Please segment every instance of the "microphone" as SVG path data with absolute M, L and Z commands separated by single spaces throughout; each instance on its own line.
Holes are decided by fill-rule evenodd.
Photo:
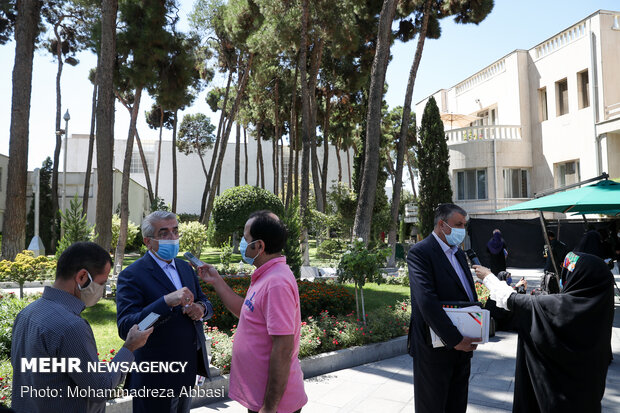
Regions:
M 473 249 L 469 249 L 465 251 L 465 252 L 470 261 L 475 265 L 481 265 L 481 264 L 477 256 L 477 255 Z

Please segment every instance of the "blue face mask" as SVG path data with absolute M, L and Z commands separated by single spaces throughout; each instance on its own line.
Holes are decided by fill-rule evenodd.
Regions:
M 255 240 L 248 244 L 244 237 L 243 236 L 239 246 L 239 247 L 243 261 L 250 265 L 253 265 L 254 261 L 260 254 L 260 253 L 255 256 L 254 258 L 248 257 L 247 257 L 245 253 L 246 253 L 247 247 L 257 241 L 258 240 Z
M 173 240 L 167 240 L 161 239 L 163 240 L 157 240 L 159 245 L 156 255 L 163 260 L 169 261 L 175 258 L 179 251 L 179 239 Z
M 447 244 L 451 246 L 456 246 L 461 244 L 465 238 L 466 234 L 466 230 L 463 228 L 454 228 L 450 227 L 446 222 L 446 225 L 451 228 L 451 233 L 446 235 L 444 231 L 444 233 L 446 240 Z

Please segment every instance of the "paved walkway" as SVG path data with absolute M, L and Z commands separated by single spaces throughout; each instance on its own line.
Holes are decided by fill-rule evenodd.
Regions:
M 413 411 L 413 384 L 412 359 L 407 354 L 389 359 L 335 372 L 305 380 L 305 388 L 310 401 L 302 410 L 308 413 L 357 412 L 375 412 L 396 413 Z M 511 411 L 514 386 L 514 375 L 517 337 L 515 333 L 499 332 L 489 343 L 479 346 L 472 361 L 472 373 L 470 379 L 468 413 L 497 413 Z M 612 341 L 614 360 L 610 366 L 607 379 L 607 385 L 603 403 L 603 413 L 620 412 L 620 302 L 616 301 L 616 309 Z M 245 409 L 236 402 L 228 400 L 192 409 L 192 413 L 222 412 L 231 413 L 246 413 Z M 528 289 L 537 285 L 540 272 L 533 270 L 516 270 L 512 272 L 515 281 L 524 275 L 528 281 Z M 616 274 L 616 280 L 620 286 L 620 277 Z

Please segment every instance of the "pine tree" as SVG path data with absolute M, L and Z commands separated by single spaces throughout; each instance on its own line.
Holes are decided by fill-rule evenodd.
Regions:
M 58 259 L 64 250 L 74 243 L 84 241 L 89 241 L 91 238 L 92 227 L 88 223 L 84 214 L 83 216 L 82 204 L 76 193 L 74 197 L 70 202 L 70 208 L 64 212 L 59 211 L 62 218 L 62 222 L 61 225 L 65 233 L 59 242 L 56 251 L 56 258 Z
M 449 177 L 449 154 L 443 126 L 435 99 L 432 96 L 426 104 L 420 127 L 417 148 L 417 161 L 420 178 L 419 187 L 418 212 L 419 220 L 418 229 L 423 236 L 428 236 L 433 229 L 434 211 L 438 204 L 452 201 L 452 190 Z

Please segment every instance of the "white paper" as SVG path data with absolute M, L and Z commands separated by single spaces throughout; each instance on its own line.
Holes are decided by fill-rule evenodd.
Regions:
M 482 340 L 473 344 L 483 344 L 488 342 L 489 334 L 490 314 L 488 310 L 481 309 L 479 306 L 471 306 L 462 308 L 444 308 L 449 318 L 463 336 L 470 337 L 481 337 Z M 445 345 L 439 336 L 429 326 L 433 348 L 442 347 Z

